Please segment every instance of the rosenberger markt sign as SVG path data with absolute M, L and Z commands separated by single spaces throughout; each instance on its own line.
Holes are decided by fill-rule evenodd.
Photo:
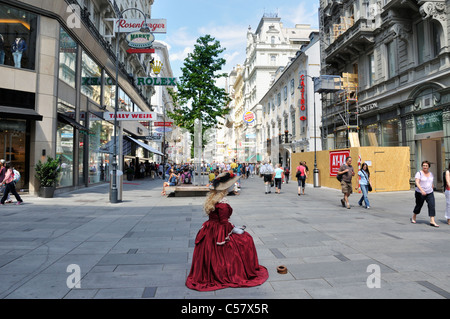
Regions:
M 114 22 L 114 33 L 117 33 L 120 25 L 120 32 L 127 33 L 138 31 L 144 26 L 144 20 L 140 19 L 112 19 Z M 147 25 L 150 29 L 150 33 L 167 33 L 167 23 L 166 19 L 147 19 Z

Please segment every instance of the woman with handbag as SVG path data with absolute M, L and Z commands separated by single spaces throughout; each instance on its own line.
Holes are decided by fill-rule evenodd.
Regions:
M 362 203 L 364 200 L 366 209 L 369 209 L 370 207 L 368 196 L 368 192 L 373 190 L 370 181 L 370 174 L 367 163 L 363 163 L 359 172 L 358 173 L 360 180 L 359 182 L 362 193 L 362 197 L 361 198 L 358 202 L 359 206 L 363 207 L 362 206 Z
M 240 177 L 231 172 L 226 172 L 218 175 L 213 181 L 211 189 L 205 201 L 204 208 L 208 218 L 203 224 L 196 236 L 191 268 L 185 284 L 188 288 L 200 291 L 211 291 L 231 287 L 254 287 L 262 284 L 269 278 L 268 270 L 258 262 L 258 257 L 252 236 L 241 228 L 234 226 L 229 220 L 233 211 L 226 197 L 231 187 L 237 182 Z
M 301 190 L 303 195 L 305 194 L 305 183 L 307 176 L 307 171 L 305 166 L 305 162 L 301 161 L 296 169 L 296 176 L 298 183 L 298 196 L 302 195 L 301 194 Z

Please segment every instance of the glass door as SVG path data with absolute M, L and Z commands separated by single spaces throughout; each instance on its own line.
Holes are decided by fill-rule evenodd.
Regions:
M 19 171 L 21 175 L 21 179 L 16 185 L 16 189 L 22 192 L 24 188 L 28 188 L 26 175 L 25 171 L 26 167 L 26 129 L 27 125 L 25 120 L 10 120 L 2 119 L 0 122 L 0 159 L 4 159 L 6 162 L 10 162 L 15 169 Z

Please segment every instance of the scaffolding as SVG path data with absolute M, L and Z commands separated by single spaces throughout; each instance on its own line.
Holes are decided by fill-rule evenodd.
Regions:
M 321 76 L 322 84 L 317 83 L 317 88 L 315 87 L 316 92 L 323 93 L 327 93 L 324 105 L 325 107 L 322 116 L 322 134 L 323 138 L 328 138 L 329 134 L 329 122 L 333 128 L 333 144 L 332 148 L 338 148 L 359 147 L 359 113 L 358 90 L 358 75 L 350 73 L 343 73 L 342 76 Z M 335 85 L 331 85 L 331 77 Z

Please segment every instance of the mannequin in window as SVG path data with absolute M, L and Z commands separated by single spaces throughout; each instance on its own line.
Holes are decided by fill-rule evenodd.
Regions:
M 3 65 L 4 63 L 5 56 L 4 47 L 4 39 L 2 35 L 0 33 L 0 65 Z
M 11 47 L 12 54 L 14 59 L 14 63 L 16 68 L 21 68 L 21 64 L 22 56 L 23 53 L 27 48 L 25 40 L 23 38 L 17 37 L 13 43 Z

